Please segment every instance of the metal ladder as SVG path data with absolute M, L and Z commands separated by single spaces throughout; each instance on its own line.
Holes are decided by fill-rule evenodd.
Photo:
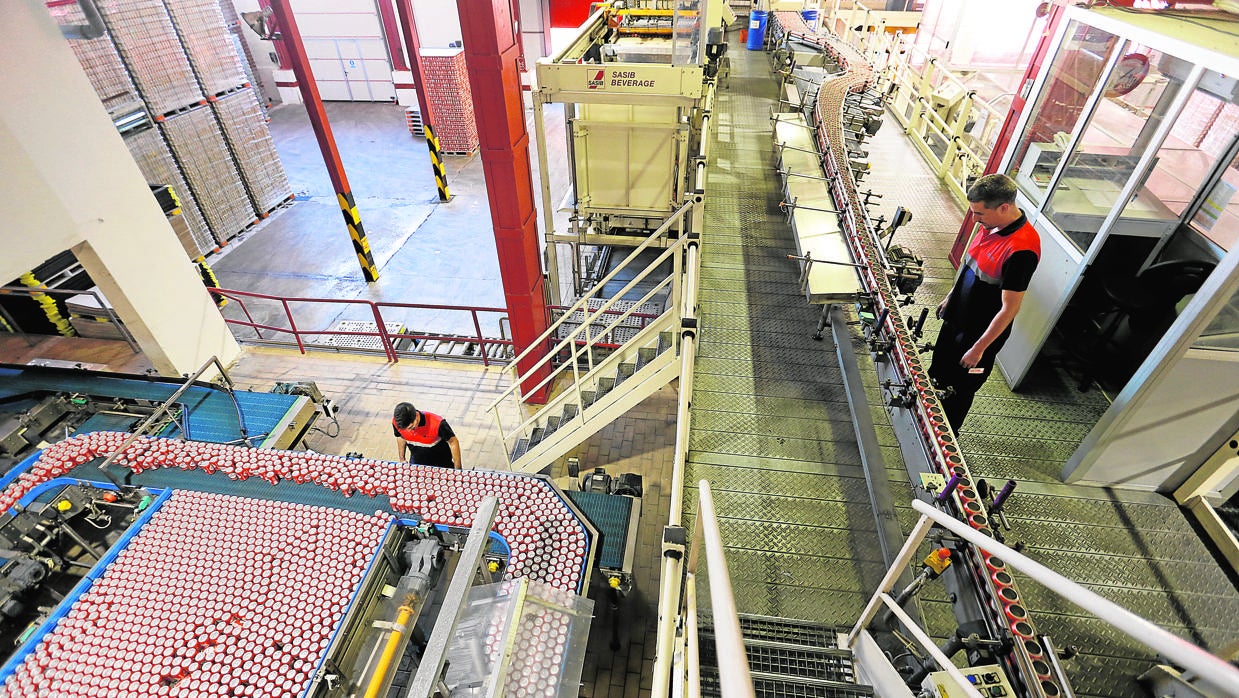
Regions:
M 678 337 L 684 304 L 682 278 L 690 236 L 682 231 L 696 203 L 683 204 L 618 265 L 564 313 L 532 346 L 509 363 L 504 371 L 511 375 L 512 385 L 490 406 L 503 440 L 511 470 L 538 472 L 680 375 Z M 518 367 L 534 347 L 550 345 L 550 350 L 522 373 Z M 516 426 L 505 428 L 501 414 L 505 407 L 510 415 L 513 402 L 520 420 Z M 619 290 L 603 295 L 602 289 L 621 275 L 632 278 Z M 662 251 L 642 269 L 637 261 L 646 249 Z M 528 396 L 549 390 L 551 397 L 542 406 L 531 402 Z M 637 288 L 648 289 L 638 300 L 625 300 Z M 681 229 L 678 238 L 671 229 L 678 224 Z M 653 313 L 665 297 L 660 314 Z

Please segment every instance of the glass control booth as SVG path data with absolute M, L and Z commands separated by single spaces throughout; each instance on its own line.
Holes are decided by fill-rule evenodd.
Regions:
M 1078 377 L 1081 391 L 1102 385 L 1113 404 L 1064 467 L 1062 478 L 1172 491 L 1190 477 L 1215 444 L 1226 444 L 1239 427 L 1239 135 L 1239 16 L 1222 12 L 1160 13 L 1111 7 L 1066 8 L 1050 39 L 1051 50 L 1023 95 L 1027 99 L 997 166 L 1018 184 L 1017 202 L 1041 235 L 1042 257 L 1009 341 L 997 359 L 1006 381 L 1017 389 L 1036 360 L 1052 358 Z M 1211 479 L 1211 497 L 1229 499 L 1239 491 L 1239 474 Z

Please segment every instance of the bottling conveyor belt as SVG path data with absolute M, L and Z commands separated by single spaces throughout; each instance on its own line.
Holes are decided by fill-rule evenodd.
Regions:
M 882 568 L 874 528 L 833 354 L 806 341 L 816 317 L 797 295 L 796 271 L 778 263 L 795 246 L 777 209 L 781 193 L 770 165 L 770 111 L 778 97 L 763 53 L 733 53 L 733 81 L 745 88 L 719 98 L 720 132 L 710 173 L 711 195 L 703 244 L 700 347 L 693 398 L 694 416 L 686 481 L 711 480 L 740 611 L 850 625 L 857 603 L 875 587 Z M 900 240 L 927 258 L 924 295 L 905 311 L 897 301 L 870 233 L 873 227 L 854 185 L 839 116 L 848 97 L 874 79 L 859 57 L 827 36 L 816 35 L 793 13 L 771 13 L 775 39 L 790 34 L 828 54 L 846 72 L 825 82 L 814 106 L 825 178 L 830 179 L 855 260 L 866 263 L 863 281 L 882 325 L 853 340 L 862 365 L 880 450 L 889 468 L 892 498 L 905 533 L 913 524 L 903 454 L 933 462 L 944 477 L 960 476 L 950 507 L 979 531 L 992 533 L 985 506 L 970 486 L 979 477 L 1020 482 L 1005 511 L 1012 528 L 1007 541 L 1020 540 L 1033 557 L 1102 594 L 1215 652 L 1235 637 L 1239 598 L 1174 505 L 1156 494 L 1063 485 L 1056 480 L 1061 464 L 1102 410 L 1095 397 L 1078 395 L 1052 373 L 1019 396 L 995 379 L 979 395 L 968 432 L 957 436 L 946 425 L 905 319 L 945 294 L 953 273 L 943 257 L 959 224 L 959 209 L 933 204 L 947 219 L 922 217 L 923 187 L 936 191 L 936 182 L 909 147 L 895 160 L 881 161 L 871 145 L 874 168 L 867 185 L 917 212 L 919 227 Z M 1037 585 L 999 575 L 1001 562 L 970 552 L 968 562 L 994 621 L 1016 641 L 1007 666 L 1025 695 L 1063 695 L 1039 638 L 1045 635 L 1080 652 L 1063 663 L 1077 695 L 1136 696 L 1136 678 L 1156 660 L 1139 644 Z M 944 591 L 928 587 L 918 602 L 927 630 L 941 641 L 953 635 L 957 626 Z M 876 367 L 868 360 L 875 344 L 891 359 Z M 896 396 L 881 383 L 912 386 L 908 395 Z M 900 431 L 892 414 L 912 425 Z M 929 321 L 927 337 L 932 338 L 938 323 Z M 883 409 L 895 397 L 905 405 Z
M 225 391 L 202 384 L 191 386 L 178 401 L 185 409 L 184 425 L 188 439 L 223 443 L 239 442 L 247 433 L 254 444 L 260 446 L 289 445 L 288 438 L 301 435 L 288 433 L 288 425 L 297 422 L 304 428 L 306 416 L 299 413 L 309 401 L 296 395 L 242 391 L 235 392 L 236 404 Z M 153 376 L 136 376 L 88 370 L 0 364 L 0 413 L 19 412 L 36 398 L 55 393 L 95 397 L 101 400 L 143 401 L 158 405 L 174 394 L 184 381 Z M 94 429 L 107 428 L 115 423 L 99 420 Z
M 107 483 L 78 485 L 91 473 L 104 481 L 97 464 L 116 453 L 107 479 L 127 480 L 164 472 L 200 472 L 194 484 L 208 489 L 221 480 L 249 482 L 253 492 L 289 484 L 330 492 L 336 499 L 328 506 L 198 491 L 147 488 L 138 518 L 50 617 L 34 626 L 0 674 L 3 695 L 32 695 L 55 689 L 62 695 L 87 695 L 101 685 L 112 695 L 211 695 L 340 695 L 336 689 L 318 687 L 323 663 L 339 644 L 358 657 L 351 619 L 361 586 L 380 557 L 395 565 L 386 541 L 393 527 L 464 534 L 487 498 L 497 499 L 491 546 L 503 560 L 490 568 L 504 579 L 538 581 L 541 597 L 582 594 L 587 587 L 598 534 L 571 502 L 545 478 L 504 472 L 462 471 L 359 458 L 147 437 L 128 442 L 123 432 L 96 432 L 74 436 L 45 448 L 16 466 L 0 496 L 0 512 L 21 512 L 52 487 L 120 489 Z M 523 613 L 521 625 L 492 624 L 477 640 L 492 664 L 511 650 L 505 632 L 541 638 L 511 654 L 512 667 L 534 666 L 556 680 L 571 673 L 565 645 L 576 621 L 548 606 L 533 604 Z M 507 686 L 513 695 L 539 695 L 548 685 L 524 678 Z M 73 514 L 82 498 L 57 494 L 57 501 L 43 504 Z M 503 587 L 498 594 L 527 597 L 524 588 Z
M 29 650 L 4 667 L 0 694 L 14 697 L 50 694 L 65 696 L 246 695 L 299 695 L 320 667 L 338 626 L 355 601 L 362 579 L 394 521 L 382 512 L 369 516 L 325 508 L 192 492 L 169 493 L 151 507 L 152 515 L 123 545 L 123 550 L 73 599 L 61 616 L 44 624 L 28 642 Z

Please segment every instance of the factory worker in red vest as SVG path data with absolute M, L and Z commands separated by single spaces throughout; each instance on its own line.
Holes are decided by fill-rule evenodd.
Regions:
M 1007 339 L 1039 261 L 1040 245 L 1039 235 L 1015 203 L 1016 183 L 1002 173 L 980 177 L 966 193 L 970 208 L 980 226 L 970 244 L 951 292 L 938 307 L 938 315 L 943 321 L 934 350 L 929 375 L 939 390 L 953 389 L 942 400 L 945 415 L 954 431 L 959 431 L 978 391 L 991 373 L 997 354 Z
M 461 454 L 459 442 L 454 432 L 446 420 L 437 415 L 415 409 L 411 403 L 403 402 L 395 407 L 392 424 L 398 447 L 398 460 L 416 464 L 460 469 L 461 465 Z

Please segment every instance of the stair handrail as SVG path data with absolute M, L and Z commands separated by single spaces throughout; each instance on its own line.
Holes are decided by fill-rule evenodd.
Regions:
M 571 346 L 572 358 L 568 363 L 572 368 L 576 390 L 580 394 L 580 379 L 576 361 L 582 350 L 590 350 L 609 334 L 670 283 L 677 290 L 680 255 L 686 247 L 695 247 L 696 242 L 686 235 L 680 237 L 595 311 L 583 313 L 583 322 L 565 337 L 533 366 L 526 371 L 527 375 L 549 362 L 564 348 Z M 603 325 L 603 329 L 591 339 L 590 332 L 598 317 L 608 317 L 613 305 L 669 258 L 676 261 L 673 272 L 631 307 Z M 496 424 L 505 443 L 510 434 L 516 433 L 533 419 L 526 419 L 521 426 L 509 432 L 503 428 L 499 408 L 505 400 L 515 397 L 519 406 L 522 377 L 516 373 L 512 384 L 495 398 L 487 409 L 495 416 Z M 608 276 L 570 309 L 543 335 L 551 333 L 568 319 L 569 313 L 578 311 L 582 304 L 612 276 Z M 554 380 L 566 369 L 562 366 L 544 377 L 532 388 L 525 390 L 526 394 L 533 394 Z M 680 309 L 679 294 L 673 291 L 670 295 L 671 304 L 657 318 L 669 317 Z M 577 346 L 577 339 L 584 332 L 586 339 L 586 347 Z M 516 358 L 503 371 L 517 372 Z M 588 352 L 590 368 L 586 375 L 593 374 L 592 351 Z M 632 258 L 631 254 L 615 271 L 620 271 Z M 684 211 L 691 207 L 687 206 L 679 210 Z M 663 225 L 671 223 L 670 218 Z
M 881 605 L 887 605 L 967 695 L 981 697 L 976 690 L 924 632 L 907 616 L 889 594 L 899 576 L 915 555 L 915 551 L 934 524 L 941 526 L 985 552 L 1002 559 L 1006 565 L 1019 571 L 1094 616 L 1102 620 L 1195 675 L 1202 682 L 1218 690 L 1220 695 L 1239 695 L 1239 668 L 1090 590 L 990 537 L 983 535 L 946 513 L 916 498 L 911 505 L 921 516 L 898 556 L 847 637 L 848 648 L 854 649 L 861 633 L 875 617 Z
M 564 318 L 578 310 L 583 310 L 588 318 L 587 302 L 642 252 L 650 246 L 657 240 L 676 222 L 688 211 L 692 209 L 696 204 L 690 200 L 677 209 L 618 265 L 598 282 L 593 288 L 574 303 L 557 322 L 553 324 L 527 347 L 510 361 L 508 368 L 512 369 L 530 353 L 553 335 L 558 326 L 564 322 Z
M 581 384 L 604 371 L 608 365 L 604 360 L 583 374 L 579 374 L 578 358 L 581 353 L 592 349 L 594 345 L 583 346 L 573 343 L 571 359 L 564 365 L 571 367 L 573 374 L 573 384 L 579 402 Z M 537 421 L 542 409 L 528 417 L 518 425 L 510 430 L 504 430 L 500 422 L 499 427 L 500 435 L 505 444 L 514 435 L 520 434 L 524 428 Z M 663 324 L 674 315 L 670 312 L 664 312 L 646 325 L 642 332 L 651 327 L 655 327 L 661 330 Z M 542 379 L 530 392 L 535 392 L 557 377 L 565 369 L 561 368 Z M 564 392 L 550 399 L 544 408 L 551 407 L 566 400 L 570 393 Z M 661 282 L 648 293 L 647 297 L 653 295 L 672 282 L 671 277 Z M 494 410 L 498 421 L 497 400 L 489 409 Z M 515 386 L 505 391 L 505 395 L 510 395 Z M 585 414 L 582 408 L 581 415 Z M 668 310 L 673 310 L 674 306 Z
M 686 570 L 688 575 L 687 579 L 695 603 L 695 581 L 700 551 L 704 545 L 709 571 L 709 587 L 719 674 L 719 682 L 722 698 L 754 698 L 754 689 L 719 527 L 709 482 L 703 479 L 698 482 L 698 506 Z M 688 667 L 689 682 L 699 686 L 700 666 Z M 688 617 L 696 618 L 696 607 L 687 610 Z M 697 639 L 686 634 L 686 642 L 695 643 Z M 697 652 L 689 652 L 690 657 Z
M 558 352 L 571 345 L 576 347 L 576 341 L 581 334 L 585 333 L 585 345 L 591 348 L 616 329 L 627 319 L 637 312 L 636 309 L 651 300 L 666 285 L 674 281 L 674 275 L 669 276 L 648 292 L 630 308 L 620 313 L 614 319 L 604 322 L 601 330 L 591 337 L 590 333 L 599 316 L 607 316 L 613 305 L 618 302 L 657 267 L 677 253 L 684 243 L 682 238 L 668 247 L 644 269 L 591 314 L 585 314 L 580 325 L 569 333 L 545 356 L 525 373 L 528 374 L 551 360 Z M 522 381 L 518 375 L 513 385 L 496 399 L 496 403 L 504 399 L 511 393 L 520 388 Z M 549 381 L 553 374 L 541 381 L 535 388 L 529 389 L 527 393 L 534 393 Z M 658 315 L 661 316 L 676 310 L 675 298 L 671 305 Z M 514 360 L 505 370 L 516 371 L 516 365 Z M 555 326 L 569 322 L 565 315 Z M 588 355 L 592 364 L 592 354 Z
M 579 392 L 580 377 L 577 361 L 582 351 L 586 351 L 590 367 L 585 375 L 593 374 L 597 367 L 593 366 L 592 348 L 604 343 L 602 339 L 619 327 L 625 320 L 637 313 L 636 309 L 649 301 L 669 284 L 674 284 L 674 276 L 670 276 L 657 284 L 630 308 L 622 312 L 616 311 L 617 317 L 610 321 L 595 335 L 591 337 L 589 331 L 599 315 L 606 315 L 615 301 L 638 283 L 643 280 L 650 270 L 665 261 L 665 252 L 623 288 L 616 296 L 600 307 L 599 312 L 585 318 L 583 322 L 525 373 L 530 373 L 551 360 L 566 347 L 570 347 L 571 359 L 545 376 L 534 386 L 526 390 L 527 394 L 535 393 L 560 376 L 570 366 L 574 377 L 573 383 Z M 510 434 L 519 431 L 520 427 L 510 432 L 504 429 L 500 417 L 499 407 L 505 400 L 515 397 L 519 406 L 522 378 L 517 374 L 510 386 L 500 393 L 487 408 L 494 416 L 502 439 L 506 440 Z M 678 307 L 674 303 L 647 323 L 646 327 L 659 323 L 661 319 L 670 316 Z M 681 240 L 666 249 L 674 253 L 682 244 Z M 586 335 L 583 347 L 577 340 L 583 331 Z M 503 371 L 514 370 L 514 361 Z M 553 327 L 558 327 L 563 321 L 562 317 Z M 522 426 L 530 421 L 526 420 Z

